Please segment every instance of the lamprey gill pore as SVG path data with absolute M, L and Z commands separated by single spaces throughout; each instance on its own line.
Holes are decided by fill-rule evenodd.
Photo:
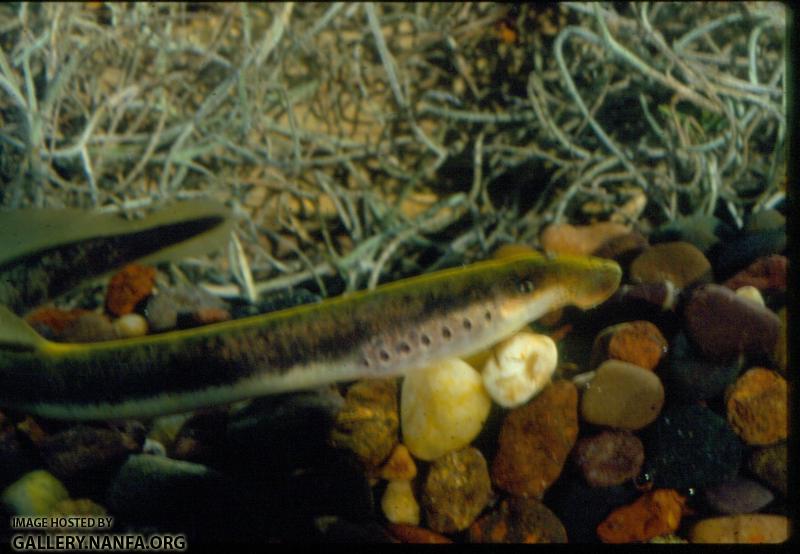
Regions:
M 494 344 L 549 311 L 571 304 L 587 310 L 608 298 L 620 284 L 621 272 L 616 262 L 595 258 L 528 254 L 435 272 L 302 306 L 196 328 L 134 338 L 92 343 L 57 343 L 44 339 L 10 310 L 0 305 L 0 406 L 48 417 L 70 419 L 114 419 L 151 416 L 200 408 L 268 394 L 303 389 L 340 381 L 398 376 L 448 357 L 466 357 Z

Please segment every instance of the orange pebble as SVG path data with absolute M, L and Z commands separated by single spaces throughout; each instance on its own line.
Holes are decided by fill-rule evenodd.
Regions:
M 645 494 L 631 504 L 615 509 L 597 528 L 597 536 L 605 543 L 629 543 L 646 541 L 655 537 L 673 532 L 678 529 L 684 510 L 685 498 L 673 489 L 656 489 Z
M 151 294 L 155 280 L 156 270 L 152 267 L 132 264 L 125 267 L 114 275 L 109 282 L 106 298 L 106 305 L 109 312 L 117 316 L 125 315 L 132 312 L 139 302 Z

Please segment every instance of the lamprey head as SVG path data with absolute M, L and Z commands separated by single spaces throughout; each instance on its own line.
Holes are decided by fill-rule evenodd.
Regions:
M 511 267 L 511 281 L 505 286 L 508 297 L 524 302 L 528 302 L 542 295 L 548 295 L 554 305 L 573 305 L 583 309 L 589 309 L 605 301 L 615 292 L 621 282 L 621 269 L 616 262 L 602 258 L 561 255 L 551 256 L 528 254 L 507 261 Z

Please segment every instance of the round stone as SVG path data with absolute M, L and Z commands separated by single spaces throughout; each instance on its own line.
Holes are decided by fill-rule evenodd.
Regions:
M 710 281 L 711 275 L 711 265 L 702 252 L 692 244 L 687 242 L 677 241 L 657 244 L 646 250 L 631 263 L 630 270 L 631 281 L 635 283 L 655 283 L 668 281 L 681 289 L 693 283 Z
M 402 384 L 400 414 L 403 442 L 417 459 L 429 461 L 468 445 L 480 432 L 491 408 L 491 400 L 484 387 L 481 375 L 467 363 L 457 358 L 442 360 L 434 366 L 413 371 L 407 374 Z
M 599 366 L 594 377 L 588 384 L 581 398 L 581 416 L 589 423 L 620 429 L 635 430 L 643 428 L 653 422 L 660 413 L 664 400 L 664 389 L 658 376 L 652 372 L 632 364 L 616 360 L 608 360 Z

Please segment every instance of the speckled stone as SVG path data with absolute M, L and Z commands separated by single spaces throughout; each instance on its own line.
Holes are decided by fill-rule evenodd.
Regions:
M 345 400 L 345 405 L 336 417 L 336 423 L 330 436 L 334 446 L 351 449 L 368 468 L 376 468 L 388 457 L 398 440 L 399 418 L 397 400 L 397 386 L 394 380 L 375 380 L 356 381 L 348 390 Z
M 786 497 L 788 493 L 788 450 L 786 442 L 762 448 L 759 448 L 753 451 L 748 460 L 748 469 L 760 480 L 768 485 L 775 491 Z
M 651 247 L 638 256 L 631 264 L 629 271 L 632 283 L 655 283 L 668 281 L 679 288 L 683 288 L 691 284 L 711 281 L 711 265 L 702 252 L 690 243 L 678 241 L 658 244 Z
M 655 373 L 629 363 L 616 360 L 608 360 L 598 367 L 595 377 L 589 382 L 581 397 L 580 409 L 583 420 L 590 423 L 619 429 L 636 430 L 645 427 L 654 421 L 664 404 L 664 389 L 659 378 Z
M 752 368 L 743 374 L 726 393 L 727 418 L 731 426 L 748 445 L 770 445 L 785 439 L 788 435 L 788 388 L 786 380 L 775 372 L 764 368 Z
M 721 285 L 709 284 L 697 288 L 691 295 L 684 310 L 684 320 L 687 334 L 703 355 L 711 360 L 724 361 L 734 359 L 741 353 L 753 356 L 773 356 L 776 347 L 780 330 L 780 321 L 777 315 L 768 309 L 744 298 L 737 296 L 735 292 Z
M 786 542 L 790 537 L 791 522 L 786 516 L 770 514 L 743 514 L 710 518 L 698 521 L 689 529 L 689 539 L 691 543 L 714 544 L 769 544 Z
M 733 478 L 738 472 L 742 459 L 744 447 L 738 437 L 730 428 L 725 420 L 708 408 L 695 404 L 670 406 L 661 413 L 659 417 L 643 434 L 642 439 L 645 446 L 645 456 L 644 471 L 649 474 L 655 487 L 681 489 L 712 486 Z
M 579 438 L 572 453 L 572 458 L 589 485 L 596 487 L 607 487 L 621 484 L 639 475 L 644 459 L 644 448 L 640 439 L 631 433 L 624 431 L 603 431 L 595 436 Z
M 649 370 L 654 369 L 668 350 L 668 343 L 657 326 L 648 321 L 640 320 L 621 323 L 604 329 L 597 335 L 593 346 L 590 366 L 594 368 L 604 361 L 610 359 L 614 359 L 630 363 Z
M 539 500 L 512 497 L 501 502 L 499 508 L 492 511 L 473 523 L 469 528 L 468 539 L 470 543 L 511 543 L 534 544 L 567 543 L 567 535 L 564 527 L 556 515 Z
M 769 490 L 753 480 L 739 477 L 704 490 L 704 498 L 707 504 L 717 513 L 728 514 L 738 514 L 756 512 L 771 502 L 775 497 Z
M 561 380 L 554 382 L 525 405 L 508 413 L 503 422 L 499 438 L 499 448 L 492 465 L 492 481 L 500 488 L 516 496 L 527 497 L 540 497 L 544 492 L 558 477 L 575 442 L 578 430 L 577 409 L 578 396 L 576 387 L 569 381 Z
M 429 528 L 439 533 L 450 533 L 466 529 L 489 502 L 491 495 L 491 484 L 486 461 L 480 451 L 470 446 L 444 455 L 433 462 L 423 485 L 422 502 Z

